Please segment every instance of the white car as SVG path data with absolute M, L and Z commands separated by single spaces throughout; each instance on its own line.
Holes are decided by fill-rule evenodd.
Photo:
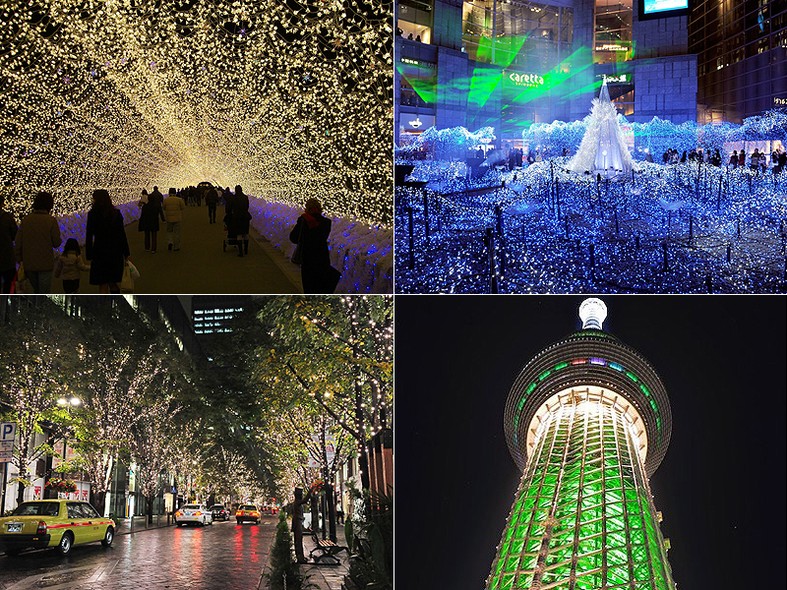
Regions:
M 175 512 L 175 522 L 178 527 L 190 523 L 204 525 L 213 524 L 213 519 L 211 510 L 207 506 L 200 504 L 186 504 Z

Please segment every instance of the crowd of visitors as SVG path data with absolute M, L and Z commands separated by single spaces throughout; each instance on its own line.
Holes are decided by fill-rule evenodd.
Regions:
M 100 293 L 118 293 L 127 287 L 127 276 L 138 272 L 131 261 L 131 253 L 122 212 L 113 205 L 109 192 L 105 189 L 95 189 L 92 204 L 87 214 L 83 247 L 76 238 L 69 238 L 61 250 L 62 239 L 58 221 L 52 214 L 55 199 L 51 193 L 42 191 L 34 196 L 31 212 L 18 223 L 13 215 L 4 209 L 5 199 L 0 195 L 0 293 L 14 292 L 45 294 L 52 292 L 52 277 L 61 279 L 64 293 L 79 293 L 82 272 L 89 272 L 89 283 L 98 287 Z M 168 251 L 177 252 L 181 251 L 184 213 L 187 206 L 200 207 L 204 199 L 207 207 L 209 224 L 217 223 L 217 208 L 223 202 L 224 212 L 222 219 L 226 233 L 225 244 L 237 247 L 238 257 L 249 256 L 251 212 L 249 198 L 238 184 L 234 190 L 202 183 L 179 190 L 170 187 L 165 198 L 156 186 L 149 192 L 144 188 L 137 203 L 140 209 L 138 231 L 144 232 L 144 250 L 153 254 L 157 253 L 159 231 L 165 223 Z M 289 237 L 302 252 L 301 271 L 305 293 L 333 293 L 340 277 L 339 272 L 331 267 L 327 242 L 332 222 L 322 215 L 322 207 L 317 199 L 309 199 Z
M 729 168 L 737 168 L 748 167 L 757 172 L 765 172 L 770 166 L 774 174 L 779 174 L 787 164 L 787 154 L 782 146 L 774 149 L 769 157 L 767 153 L 756 148 L 747 156 L 745 150 L 733 150 L 726 163 Z M 702 148 L 685 151 L 680 155 L 676 149 L 670 148 L 662 155 L 662 163 L 667 164 L 673 164 L 689 162 L 703 162 L 716 167 L 722 166 L 723 159 L 719 150 L 715 149 L 712 153 L 710 151 L 703 153 Z

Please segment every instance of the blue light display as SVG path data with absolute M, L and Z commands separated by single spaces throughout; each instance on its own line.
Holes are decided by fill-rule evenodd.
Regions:
M 638 172 L 608 181 L 564 171 L 568 158 L 557 157 L 517 170 L 491 170 L 479 179 L 462 173 L 463 162 L 420 162 L 410 179 L 423 182 L 396 187 L 396 291 L 400 293 L 778 293 L 787 290 L 786 230 L 787 212 L 787 175 L 742 168 L 731 169 L 693 162 L 671 165 L 640 162 Z

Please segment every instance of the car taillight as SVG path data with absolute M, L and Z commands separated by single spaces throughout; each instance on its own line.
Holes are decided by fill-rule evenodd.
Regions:
M 255 516 L 259 516 L 259 512 L 255 511 L 250 513 L 252 514 L 250 515 Z
M 183 516 L 182 515 L 183 513 L 179 510 L 175 513 L 176 518 L 177 517 Z
M 198 511 L 194 513 L 195 516 L 199 516 L 203 514 L 202 513 L 201 511 Z
M 237 511 L 236 512 L 236 516 L 243 516 L 243 511 L 241 510 Z
M 36 535 L 45 535 L 47 531 L 47 526 L 45 522 L 43 521 L 39 521 L 37 526 Z

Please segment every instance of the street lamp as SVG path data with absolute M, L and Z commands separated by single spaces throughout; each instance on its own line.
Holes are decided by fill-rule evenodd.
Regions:
M 58 398 L 57 404 L 62 407 L 68 407 L 66 406 L 76 407 L 80 406 L 82 402 L 77 396 L 73 396 L 69 398 L 63 397 Z

